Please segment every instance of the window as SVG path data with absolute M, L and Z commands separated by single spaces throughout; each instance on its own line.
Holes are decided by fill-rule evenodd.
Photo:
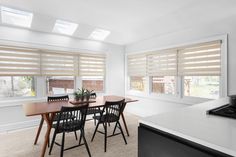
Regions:
M 220 86 L 220 77 L 218 76 L 185 76 L 184 79 L 184 96 L 189 96 L 206 98 L 215 99 L 219 98 L 220 94 L 220 90 L 219 92 Z
M 128 58 L 128 67 L 129 85 L 129 90 L 145 91 L 145 85 L 146 67 L 146 56 L 137 54 L 139 55 L 133 54 L 135 55 L 129 55 Z
M 75 83 L 74 79 L 75 80 L 74 76 L 50 76 L 46 78 L 47 82 L 47 94 L 50 95 L 67 94 L 73 93 L 74 91 L 75 84 L 74 81 Z
M 190 96 L 206 98 L 214 99 L 219 98 L 220 94 L 220 85 L 221 63 L 221 42 L 217 41 L 216 42 L 212 42 L 195 45 L 187 47 L 183 49 L 179 50 L 179 69 L 178 71 L 180 76 L 183 76 L 184 82 L 184 96 Z
M 129 86 L 130 90 L 134 90 L 141 91 L 143 92 L 145 89 L 145 77 L 137 76 L 131 76 L 130 79 L 130 88 Z
M 221 40 L 214 41 L 208 42 L 175 48 L 163 50 L 147 52 L 142 54 L 128 55 L 127 60 L 127 66 L 129 81 L 129 89 L 132 90 L 144 91 L 146 85 L 150 92 L 160 94 L 175 95 L 181 97 L 196 97 L 201 98 L 216 99 L 223 95 L 224 95 L 221 90 L 225 90 L 226 87 L 224 87 L 226 79 L 224 77 L 226 73 L 224 70 L 226 68 L 221 66 L 226 65 L 224 62 L 227 57 L 221 52 L 222 42 Z M 146 78 L 148 81 L 144 82 Z
M 35 87 L 35 81 L 34 77 L 30 76 L 1 76 L 0 79 L 0 87 L 1 85 L 0 92 L 0 98 L 15 97 L 31 97 L 36 96 Z
M 162 94 L 173 94 L 173 96 L 176 92 L 176 80 L 174 76 L 156 76 L 152 77 L 152 91 L 153 93 Z
M 24 27 L 30 28 L 31 26 L 32 21 L 33 17 L 33 13 L 23 11 L 10 8 L 6 7 L 3 7 L 2 5 L 1 10 L 1 15 L 2 23 L 13 25 Z
M 98 92 L 100 92 L 104 91 L 104 81 L 102 77 L 83 77 L 82 80 L 82 87 L 86 89 L 91 90 Z
M 68 35 L 73 35 L 76 30 L 78 26 L 78 24 L 66 21 L 60 20 L 56 20 L 55 27 L 54 25 L 53 32 L 56 33 Z
M 81 76 L 82 80 L 82 87 L 88 89 L 100 92 L 104 91 L 104 87 L 105 69 L 105 56 L 103 55 L 80 55 L 79 60 L 79 76 Z

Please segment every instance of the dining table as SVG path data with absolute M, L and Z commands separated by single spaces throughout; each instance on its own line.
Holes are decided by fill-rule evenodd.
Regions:
M 60 112 L 62 106 L 72 107 L 76 105 L 86 104 L 85 103 L 89 104 L 88 108 L 95 108 L 102 107 L 104 106 L 106 102 L 110 102 L 119 101 L 124 99 L 125 100 L 125 104 L 137 101 L 133 99 L 125 97 L 113 95 L 108 95 L 104 96 L 99 96 L 94 99 L 92 99 L 81 101 L 73 101 L 75 100 L 65 101 L 49 102 L 45 101 L 41 102 L 31 102 L 23 104 L 23 108 L 26 116 L 41 116 L 44 120 L 46 123 L 47 127 L 44 140 L 40 157 L 44 157 L 49 141 L 51 129 L 52 128 L 53 120 L 56 114 Z M 121 118 L 125 127 L 128 137 L 129 133 L 128 129 L 123 112 L 121 114 Z M 37 144 L 38 139 L 40 132 L 36 134 L 36 137 L 34 143 L 35 144 Z

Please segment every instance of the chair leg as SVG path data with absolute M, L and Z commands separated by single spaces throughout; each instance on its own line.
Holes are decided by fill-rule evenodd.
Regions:
M 78 140 L 77 134 L 75 130 L 74 132 L 76 140 Z
M 94 124 L 96 127 L 96 119 L 94 118 Z M 95 118 L 96 114 L 94 112 L 94 116 Z
M 57 136 L 56 129 L 54 132 L 52 141 L 49 152 L 49 155 L 51 155 L 51 152 L 55 142 L 56 134 Z
M 82 132 L 80 132 L 80 133 L 79 146 L 81 144 L 82 136 Z
M 125 139 L 124 133 L 120 124 L 118 120 L 117 122 L 119 126 L 119 130 L 120 129 L 122 135 L 125 142 L 125 144 L 127 144 L 126 137 Z
M 64 146 L 65 136 L 65 132 L 63 132 L 62 139 L 61 148 L 61 152 L 60 157 L 63 157 L 64 150 Z
M 83 130 L 81 130 L 81 134 L 83 138 L 84 143 L 86 147 L 86 149 L 89 155 L 89 157 L 91 157 L 91 154 L 86 140 L 85 135 Z
M 98 122 L 93 135 L 91 141 L 92 142 L 94 138 L 97 131 L 98 127 L 100 123 Z
M 37 129 L 37 133 L 35 138 L 34 145 L 36 145 L 41 131 L 43 124 L 44 120 L 42 116 L 41 119 L 38 130 Z
M 114 135 L 117 127 L 117 121 L 116 123 L 113 131 L 113 135 Z
M 107 122 L 105 122 L 104 128 L 105 132 L 104 137 L 104 152 L 106 152 L 107 146 Z

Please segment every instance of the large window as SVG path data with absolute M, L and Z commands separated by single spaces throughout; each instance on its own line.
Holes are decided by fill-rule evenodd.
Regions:
M 196 97 L 201 98 L 216 99 L 223 95 L 222 89 L 224 89 L 227 87 L 224 87 L 226 79 L 224 79 L 226 72 L 223 70 L 226 68 L 221 65 L 226 65 L 224 62 L 227 57 L 223 54 L 221 49 L 222 45 L 222 41 L 218 40 L 219 41 L 214 41 L 175 48 L 163 50 L 147 52 L 142 54 L 128 55 L 127 61 L 127 66 L 129 81 L 129 90 L 135 90 L 144 91 L 144 86 L 148 86 L 145 88 L 150 90 L 145 92 L 151 93 L 173 95 L 183 98 L 188 97 Z M 147 79 L 147 82 L 143 81 Z
M 176 80 L 174 76 L 160 76 L 158 77 L 152 77 L 152 91 L 153 93 L 162 94 L 175 94 L 176 92 Z
M 50 95 L 67 94 L 73 93 L 74 91 L 75 81 L 73 80 L 75 80 L 74 76 L 50 76 L 52 77 L 47 77 L 47 94 Z
M 35 81 L 34 77 L 28 76 L 1 76 L 0 79 L 0 98 L 17 97 L 32 97 L 36 95 L 35 88 Z

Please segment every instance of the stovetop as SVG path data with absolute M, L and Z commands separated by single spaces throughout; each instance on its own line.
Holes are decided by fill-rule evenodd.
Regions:
M 227 104 L 226 105 L 213 109 L 208 111 L 208 114 L 220 116 L 225 117 L 236 119 L 236 108 L 231 106 L 232 105 Z

